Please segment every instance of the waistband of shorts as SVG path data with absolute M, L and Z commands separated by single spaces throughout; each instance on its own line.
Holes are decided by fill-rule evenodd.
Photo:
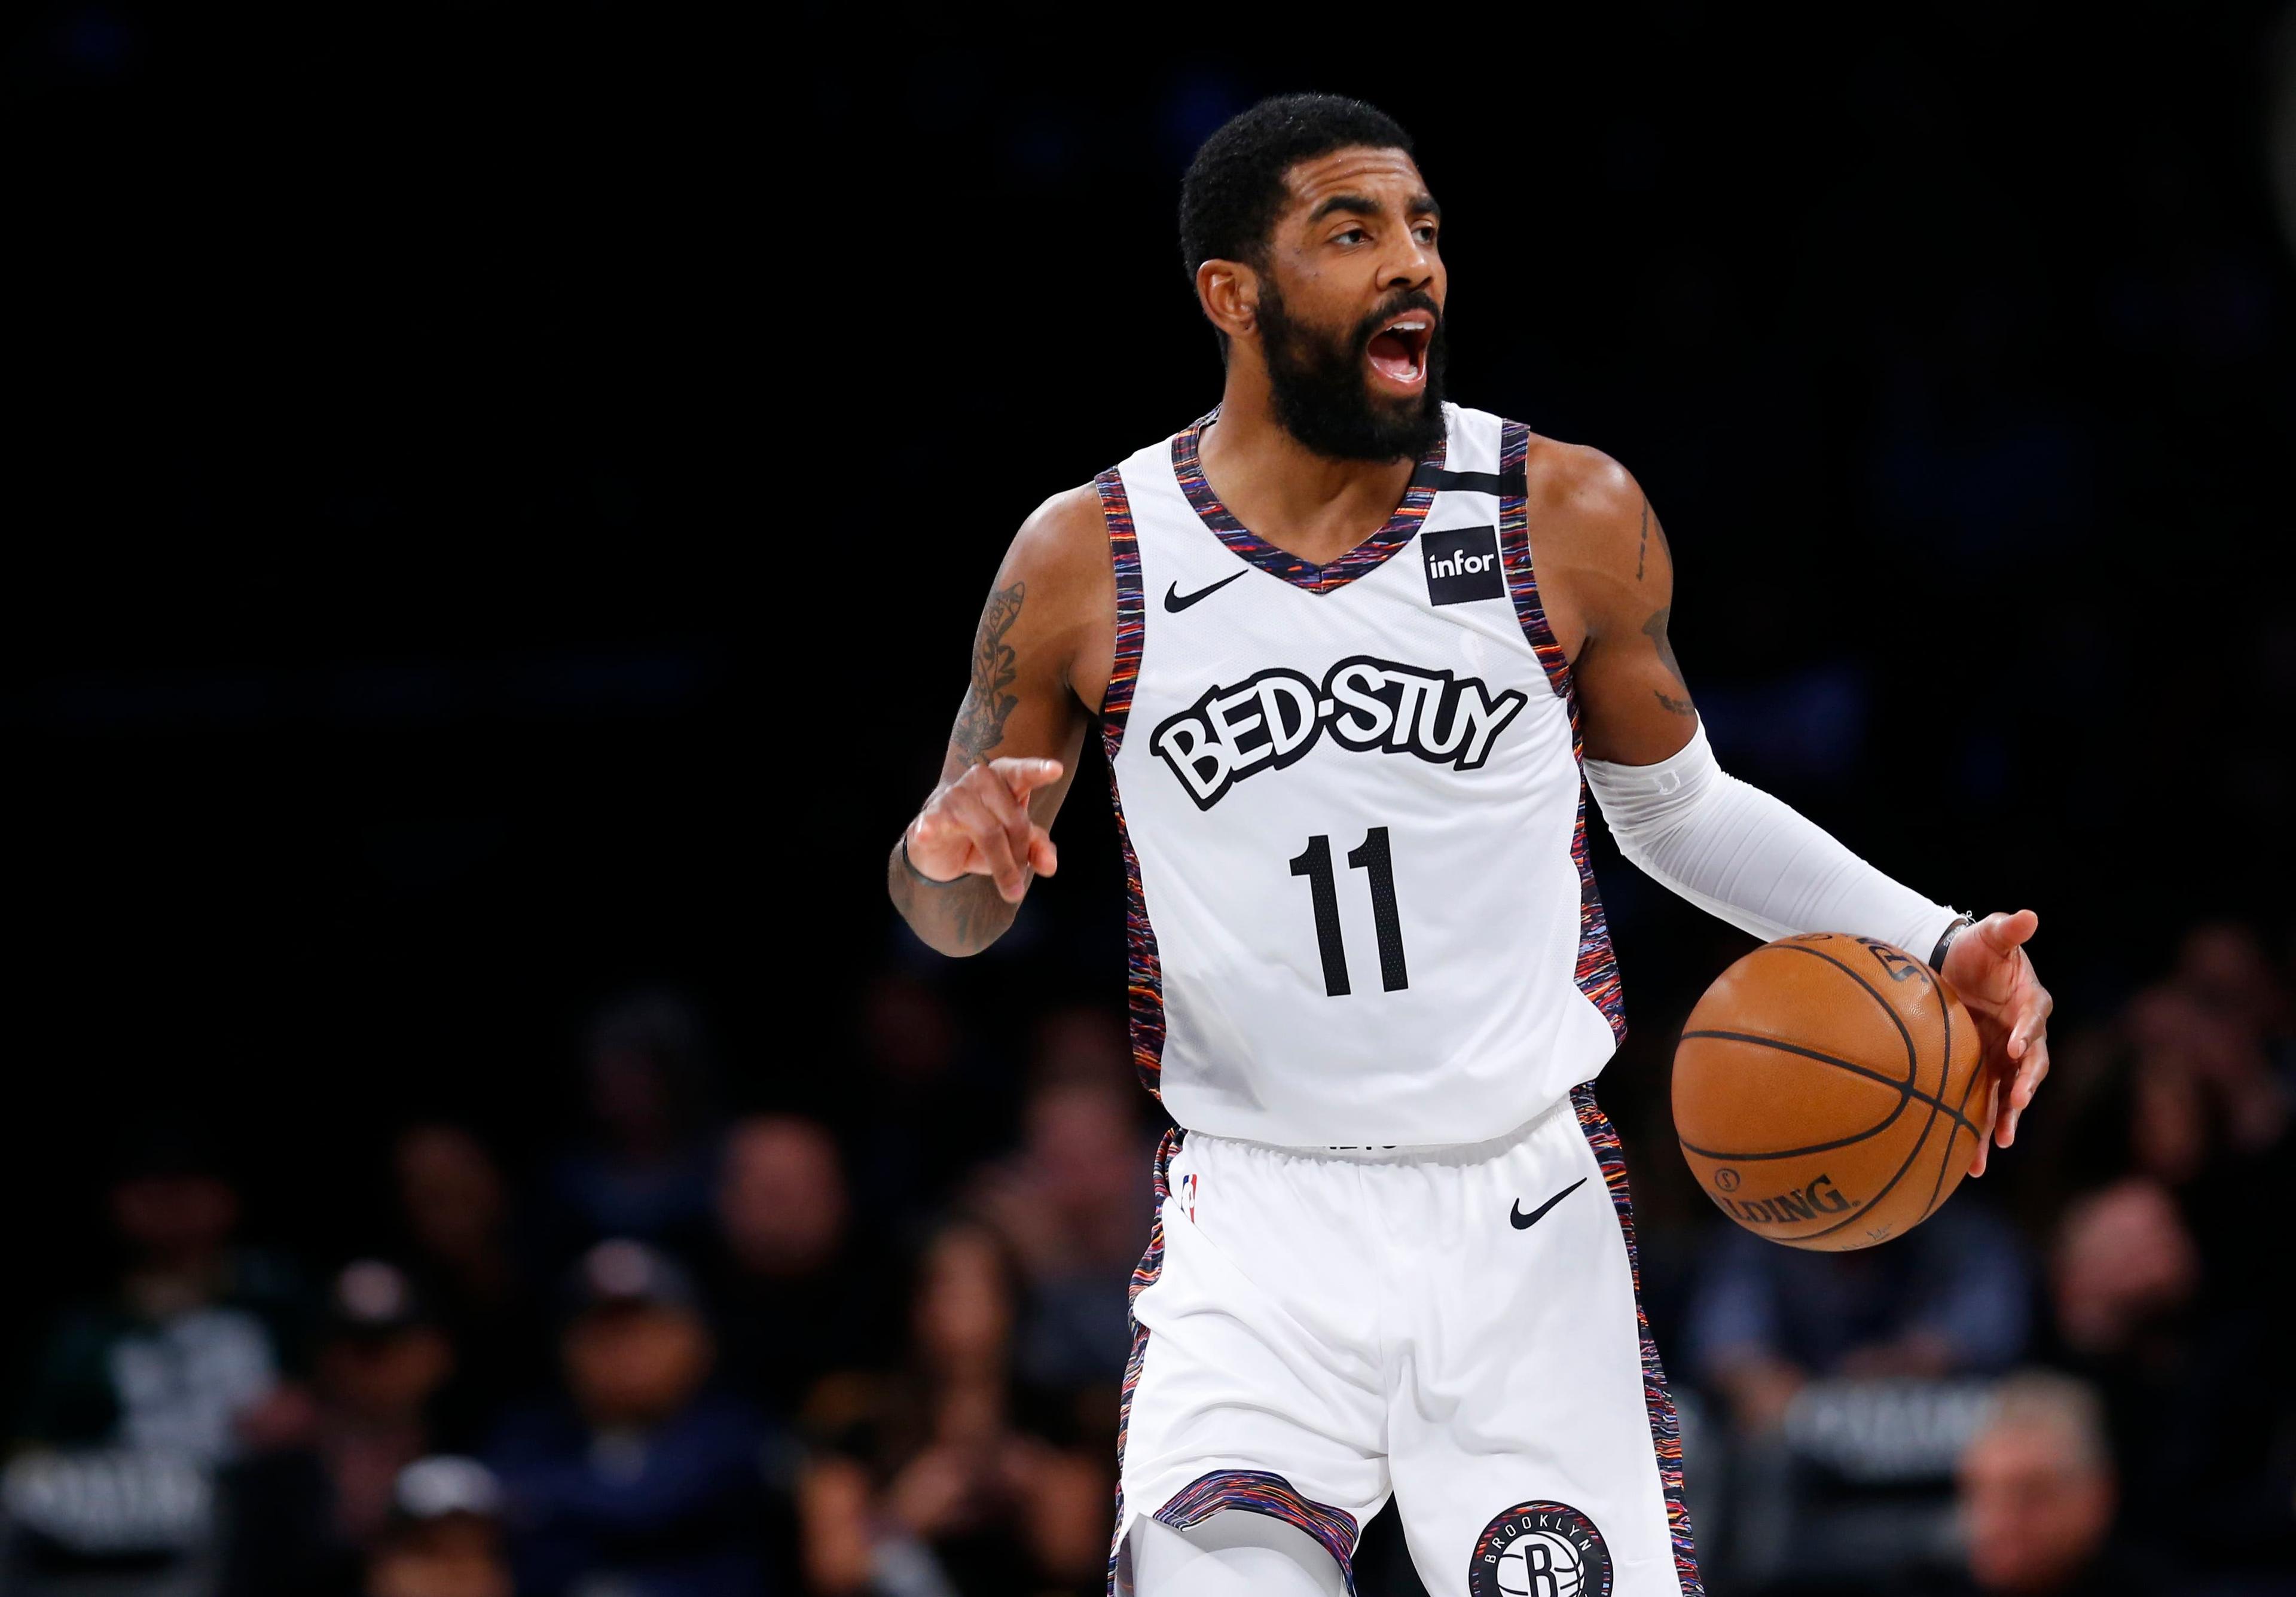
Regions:
M 1573 1094 L 1568 1094 L 1552 1102 L 1521 1125 L 1496 1137 L 1475 1142 L 1369 1146 L 1275 1144 L 1184 1130 L 1184 1144 L 1192 1149 L 1206 1143 L 1248 1153 L 1316 1162 L 1414 1165 L 1437 1164 L 1472 1165 L 1506 1153 L 1541 1130 L 1559 1115 L 1577 1118 Z

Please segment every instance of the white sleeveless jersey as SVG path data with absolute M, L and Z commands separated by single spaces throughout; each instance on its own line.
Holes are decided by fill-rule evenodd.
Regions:
M 1337 561 L 1318 568 L 1262 542 L 1220 506 L 1201 471 L 1196 448 L 1204 421 L 1097 478 L 1118 578 L 1118 650 L 1103 714 L 1128 876 L 1131 1037 L 1143 1077 L 1184 1128 L 1288 1146 L 1447 1144 L 1487 1141 L 1521 1126 L 1600 1070 L 1624 1033 L 1616 970 L 1587 860 L 1576 710 L 1566 662 L 1545 621 L 1530 563 L 1523 471 L 1528 430 L 1482 412 L 1446 405 L 1447 439 L 1425 457 L 1389 525 Z

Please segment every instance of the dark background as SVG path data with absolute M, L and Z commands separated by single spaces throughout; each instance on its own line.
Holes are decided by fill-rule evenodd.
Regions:
M 1817 22 L 1685 3 L 1252 22 L 1174 11 L 1079 21 L 1067 10 L 800 9 L 783 21 L 598 3 L 249 9 L 53 4 L 20 9 L 4 45 L 10 294 L 5 733 L 14 836 L 9 1090 L 0 1135 L 15 1355 L 53 1304 L 103 1279 L 98 1180 L 124 1118 L 193 1110 L 223 1128 L 253 1196 L 252 1232 L 324 1264 L 379 1227 L 371 1176 L 390 1129 L 415 1112 L 472 1118 L 518 1159 L 568 1129 L 576 1036 L 592 1004 L 636 981 L 674 982 L 710 1018 L 737 1105 L 808 1103 L 851 1052 L 859 993 L 877 971 L 932 967 L 884 905 L 882 854 L 935 772 L 980 602 L 1010 531 L 1034 504 L 1210 407 L 1219 374 L 1176 261 L 1177 178 L 1199 138 L 1261 93 L 1310 86 L 1365 94 L 1409 125 L 1447 217 L 1456 398 L 1605 449 L 1636 471 L 1666 521 L 1681 566 L 1674 639 L 1723 759 L 1923 891 L 1982 910 L 2031 905 L 2064 1028 L 2093 1021 L 2167 962 L 2188 924 L 2230 913 L 2287 951 L 2296 614 L 2284 577 L 2296 279 L 2272 192 L 2273 5 L 1865 7 Z M 1098 773 L 1085 773 L 1060 828 L 1065 864 L 995 954 L 933 975 L 987 1046 L 1051 1003 L 1119 995 L 1120 891 Z M 1604 876 L 1636 1030 L 1610 1087 L 1639 1181 L 1673 1181 L 1660 1103 L 1669 1028 L 1742 942 L 1611 861 Z

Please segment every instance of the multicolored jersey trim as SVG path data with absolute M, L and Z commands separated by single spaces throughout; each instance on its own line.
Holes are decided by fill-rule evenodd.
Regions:
M 1166 1035 L 1160 962 L 1155 934 L 1146 909 L 1138 859 L 1130 838 L 1116 775 L 1116 759 L 1127 726 L 1144 646 L 1145 603 L 1137 540 L 1126 490 L 1119 471 L 1112 468 L 1095 479 L 1108 530 L 1116 584 L 1116 646 L 1102 709 L 1102 733 L 1126 882 L 1128 1032 L 1136 1069 L 1146 1091 L 1160 1100 L 1160 1062 Z
M 1693 1535 L 1684 1496 L 1680 1429 L 1643 1301 L 1636 1233 L 1620 1139 L 1595 1097 L 1591 1083 L 1574 1087 L 1571 1099 L 1580 1126 L 1600 1166 L 1617 1215 L 1627 1251 L 1635 1292 L 1646 1407 L 1663 1493 L 1674 1559 L 1683 1597 L 1704 1597 Z
M 1271 574 L 1316 594 L 1331 593 L 1378 568 L 1415 536 L 1438 491 L 1432 484 L 1414 480 L 1389 521 L 1370 537 L 1332 563 L 1319 566 L 1268 544 L 1243 526 L 1220 502 L 1204 477 L 1199 454 L 1201 431 L 1218 419 L 1217 409 L 1174 437 L 1171 447 L 1174 472 L 1184 493 L 1203 523 L 1234 553 Z M 1439 440 L 1421 459 L 1420 465 L 1441 468 L 1447 456 L 1447 440 Z
M 1511 596 L 1522 630 L 1554 691 L 1568 705 L 1574 760 L 1583 766 L 1584 741 L 1579 708 L 1569 662 L 1546 617 L 1532 564 L 1528 531 L 1528 493 L 1501 495 L 1500 542 Z M 1603 1015 L 1617 1042 L 1623 1042 L 1627 1030 L 1621 980 L 1592 864 L 1587 831 L 1587 789 L 1582 777 L 1570 852 L 1580 880 L 1579 941 L 1574 979 L 1578 987 Z M 1529 431 L 1520 423 L 1506 422 L 1502 428 L 1501 475 L 1521 471 L 1527 458 Z

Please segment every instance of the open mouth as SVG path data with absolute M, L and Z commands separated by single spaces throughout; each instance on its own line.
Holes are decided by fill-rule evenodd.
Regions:
M 1374 371 L 1392 383 L 1407 388 L 1416 388 L 1424 381 L 1426 351 L 1433 335 L 1434 316 L 1422 309 L 1402 312 L 1373 334 L 1366 343 L 1366 356 Z

